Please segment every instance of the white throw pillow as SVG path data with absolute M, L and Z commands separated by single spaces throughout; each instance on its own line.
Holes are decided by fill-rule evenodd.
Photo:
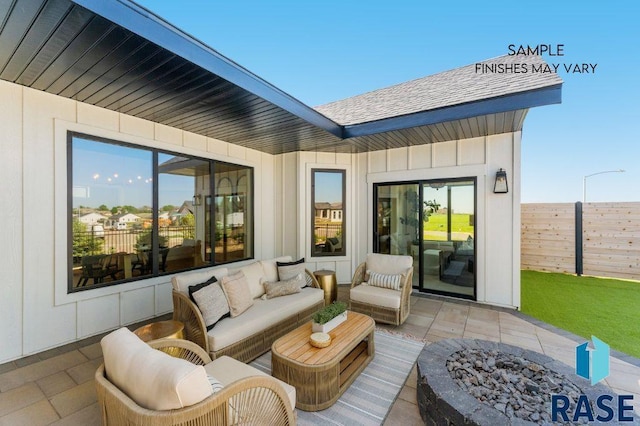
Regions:
M 202 314 L 207 331 L 211 330 L 219 320 L 230 315 L 230 309 L 224 292 L 219 282 L 213 282 L 193 292 L 192 296 L 195 302 Z
M 301 289 L 307 286 L 308 284 L 305 278 L 306 273 L 305 268 L 304 258 L 294 262 L 277 262 L 277 267 L 278 271 L 279 281 L 287 281 L 292 279 L 296 279 Z
M 174 357 L 150 347 L 124 326 L 101 339 L 101 344 L 104 360 L 106 377 L 112 383 L 142 407 L 153 410 L 169 410 L 183 408 L 198 403 L 212 394 L 212 387 L 203 366 L 198 366 L 186 360 Z

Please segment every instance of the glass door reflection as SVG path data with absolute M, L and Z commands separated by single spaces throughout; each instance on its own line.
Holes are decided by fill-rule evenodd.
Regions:
M 381 253 L 412 256 L 414 265 L 413 286 L 422 291 L 458 296 L 468 298 L 475 298 L 475 223 L 476 187 L 475 178 L 436 180 L 397 184 L 393 183 L 376 185 L 374 191 L 376 211 L 374 227 L 374 251 Z

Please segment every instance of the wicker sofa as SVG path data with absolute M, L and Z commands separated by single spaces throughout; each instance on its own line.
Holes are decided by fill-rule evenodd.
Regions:
M 305 269 L 308 286 L 295 294 L 263 300 L 258 293 L 253 294 L 254 304 L 247 311 L 236 317 L 221 319 L 212 330 L 207 331 L 203 317 L 197 306 L 189 298 L 188 287 L 204 282 L 214 274 L 218 279 L 242 269 L 246 279 L 254 283 L 252 288 L 259 288 L 262 281 L 278 281 L 276 262 L 290 262 L 292 258 L 287 256 L 274 259 L 252 262 L 239 268 L 229 270 L 223 267 L 188 272 L 176 275 L 172 278 L 173 292 L 173 319 L 185 323 L 185 338 L 195 343 L 204 349 L 213 360 L 225 355 L 243 362 L 249 362 L 271 349 L 272 343 L 281 336 L 310 320 L 313 313 L 324 306 L 324 293 L 312 273 Z
M 295 388 L 249 366 L 227 357 L 212 362 L 203 349 L 191 342 L 179 339 L 162 339 L 149 342 L 148 346 L 127 330 L 120 329 L 113 333 L 117 339 L 109 336 L 111 348 L 105 350 L 105 363 L 100 366 L 95 374 L 97 398 L 103 425 L 163 425 L 184 424 L 193 425 L 270 424 L 295 425 Z M 222 389 L 214 393 L 209 376 L 216 379 Z M 176 364 L 181 369 L 187 368 L 188 374 L 175 373 Z M 196 396 L 198 387 L 203 391 Z M 172 375 L 176 375 L 176 380 L 171 380 Z M 169 405 L 165 407 L 156 406 L 162 404 Z

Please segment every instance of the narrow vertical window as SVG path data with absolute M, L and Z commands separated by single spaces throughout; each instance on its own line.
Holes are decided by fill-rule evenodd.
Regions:
M 313 256 L 346 256 L 346 224 L 344 218 L 346 217 L 345 188 L 346 183 L 344 170 L 312 169 L 312 203 L 311 207 L 312 213 L 312 244 L 311 251 Z

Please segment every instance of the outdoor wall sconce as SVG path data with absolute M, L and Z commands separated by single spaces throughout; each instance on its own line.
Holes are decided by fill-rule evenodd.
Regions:
M 193 200 L 192 204 L 195 206 L 199 206 L 202 205 L 202 196 L 199 194 L 197 194 L 193 196 Z
M 504 169 L 500 168 L 496 173 L 494 188 L 493 192 L 496 193 L 508 193 L 508 189 L 507 176 L 506 172 Z

